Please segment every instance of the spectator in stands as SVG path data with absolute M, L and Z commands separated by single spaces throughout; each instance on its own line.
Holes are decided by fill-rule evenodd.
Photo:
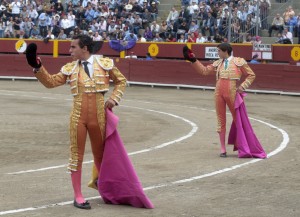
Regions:
M 259 60 L 258 62 L 258 56 L 259 58 L 258 54 L 254 54 L 256 55 L 253 55 L 252 60 L 249 62 L 252 64 L 260 64 Z
M 80 30 L 84 31 L 88 31 L 89 26 L 85 19 L 83 19 L 79 27 L 80 29 Z
M 95 41 L 102 41 L 102 36 L 98 34 L 100 33 L 96 32 L 95 33 L 92 38 L 94 42 Z
M 146 60 L 153 60 L 153 58 L 152 58 L 150 53 L 148 51 L 146 54 Z
M 194 34 L 197 38 L 199 31 L 199 26 L 197 25 L 195 20 L 192 20 L 189 27 L 188 33 L 194 33 Z
M 25 18 L 29 16 L 29 11 L 28 11 L 26 6 L 23 6 L 20 12 L 20 17 L 21 19 Z
M 54 9 L 56 10 L 54 11 L 60 15 L 62 15 L 64 11 L 64 8 L 61 2 L 61 0 L 58 0 L 57 3 L 55 3 Z
M 171 33 L 171 35 L 170 33 L 166 39 L 166 42 L 176 42 L 176 38 L 175 38 L 173 33 Z
M 300 44 L 300 14 L 299 12 L 297 19 L 297 23 L 295 32 L 298 37 L 298 44 Z
M 87 7 L 86 11 L 85 12 L 85 18 L 88 22 L 92 22 L 93 18 L 94 18 L 94 14 L 95 12 L 92 7 L 90 3 Z
M 280 15 L 281 14 L 277 14 L 276 17 L 274 17 L 273 21 L 270 28 L 269 29 L 268 34 L 269 32 L 269 37 L 271 37 L 272 31 L 273 30 L 278 30 L 280 34 L 281 32 L 282 34 L 284 24 L 284 20 L 283 19 Z
M 178 18 L 179 17 L 179 13 L 176 9 L 175 7 L 172 7 L 171 11 L 170 11 L 168 16 L 166 20 L 168 24 L 172 21 L 175 22 Z
M 150 5 L 149 10 L 152 16 L 153 20 L 157 20 L 158 11 L 157 4 L 155 1 L 152 1 L 151 6 Z
M 17 0 L 15 0 L 11 3 L 10 8 L 11 6 L 11 14 L 13 18 L 21 16 L 20 15 L 21 7 L 22 7 L 21 3 Z
M 61 29 L 57 37 L 57 39 L 62 40 L 63 40 L 67 39 L 67 35 L 65 34 L 63 29 Z
M 146 42 L 146 39 L 140 34 L 137 35 L 138 39 L 137 42 Z
M 206 38 L 204 37 L 203 37 L 202 33 L 199 33 L 197 39 L 196 38 L 196 43 L 205 43 L 206 42 Z
M 152 41 L 153 37 L 153 33 L 150 28 L 151 27 L 146 27 L 144 34 L 145 39 L 148 41 Z
M 189 27 L 186 20 L 184 18 L 181 24 L 178 28 L 177 34 L 184 34 L 186 39 L 187 35 L 187 34 L 189 30 Z
M 201 31 L 202 31 L 203 28 L 205 23 L 205 20 L 207 20 L 208 16 L 207 12 L 205 11 L 203 6 L 200 7 L 200 12 L 198 14 L 198 25 Z M 203 35 L 203 32 L 202 33 Z
M 269 15 L 269 9 L 270 5 L 269 4 L 266 0 L 262 0 L 260 3 L 259 7 L 260 11 L 260 17 L 262 24 L 262 29 L 267 29 L 268 27 L 267 18 Z
M 188 33 L 187 38 L 187 42 L 190 43 L 196 43 L 196 39 L 198 38 L 195 38 L 194 33 Z
M 125 36 L 124 39 L 126 41 L 137 41 L 138 39 L 136 35 L 132 32 L 131 32 Z
M 13 25 L 13 29 L 14 33 L 12 34 L 16 35 L 19 35 L 20 33 L 20 28 L 21 22 L 18 16 L 15 16 Z
M 188 23 L 189 21 L 189 17 L 190 19 L 189 11 L 185 8 L 187 7 L 182 6 L 181 9 L 181 11 L 179 13 L 178 19 L 184 20 L 185 19 Z M 179 23 L 180 25 L 180 22 Z
M 12 17 L 8 17 L 10 18 L 6 21 L 6 25 L 5 34 L 7 36 L 9 36 L 9 38 L 14 37 L 13 24 L 14 26 L 14 18 Z
M 137 34 L 135 35 L 139 34 L 139 30 L 142 29 L 142 18 L 140 18 L 140 15 L 136 14 L 134 18 L 133 27 L 134 34 Z
M 168 26 L 166 21 L 164 20 L 163 20 L 160 26 L 159 33 L 160 38 L 162 38 L 164 40 L 167 38 L 168 34 L 167 30 Z
M 288 25 L 288 22 L 292 14 L 292 16 L 295 16 L 295 13 L 292 7 L 293 6 L 288 6 L 290 7 L 286 8 L 286 10 L 283 14 L 284 24 L 287 25 Z
M 204 43 L 215 43 L 215 42 L 212 36 L 208 36 L 206 42 Z
M 210 12 L 206 14 L 208 14 L 208 17 L 203 21 L 202 34 L 205 35 L 206 35 L 206 31 L 209 31 L 209 35 L 212 36 L 215 34 L 214 30 L 215 19 Z
M 155 20 L 154 20 L 151 25 L 150 28 L 153 34 L 154 35 L 156 34 L 154 33 L 159 33 L 160 27 Z
M 0 19 L 0 38 L 4 38 L 4 33 L 6 25 L 5 22 L 1 16 Z
M 151 40 L 154 42 L 162 42 L 165 41 L 161 38 L 159 33 L 155 33 L 154 38 Z
M 192 0 L 192 3 L 188 6 L 187 10 L 188 9 L 191 17 L 192 13 L 193 15 L 195 11 L 199 11 L 199 7 L 197 3 L 198 3 L 197 0 Z
M 176 41 L 180 43 L 185 43 L 186 42 L 185 35 L 184 34 L 180 34 L 180 38 Z
M 43 11 L 39 16 L 38 20 L 40 21 L 38 22 L 39 24 L 40 35 L 44 38 L 46 37 L 48 29 L 48 20 L 49 18 L 46 12 L 47 11 Z
M 25 19 L 24 17 L 24 22 L 22 22 L 22 27 L 21 29 L 25 32 L 23 33 L 29 37 L 31 28 L 32 28 L 33 23 L 30 21 L 28 17 L 26 17 Z
M 295 32 L 298 20 L 298 17 L 296 16 L 290 15 L 290 19 L 288 20 L 287 25 L 289 29 L 290 32 L 293 33 Z
M 33 25 L 33 27 L 30 33 L 30 38 L 35 39 L 39 39 L 40 37 L 40 32 L 36 25 Z
M 39 15 L 35 8 L 32 6 L 30 6 L 29 15 L 29 19 L 30 17 L 33 23 L 34 21 L 34 24 L 37 24 L 37 19 Z
M 142 14 L 142 24 L 144 29 L 148 26 L 150 25 L 148 24 L 153 22 L 153 18 L 152 18 L 151 14 L 147 8 L 146 8 Z
M 260 36 L 256 36 L 255 35 L 253 44 L 262 44 L 262 41 Z
M 283 39 L 287 39 L 290 40 L 291 44 L 293 44 L 293 35 L 288 29 L 288 27 L 284 27 L 284 29 L 282 33 L 282 35 Z

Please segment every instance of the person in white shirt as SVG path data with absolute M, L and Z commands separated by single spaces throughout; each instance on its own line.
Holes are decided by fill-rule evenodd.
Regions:
M 282 38 L 285 39 L 289 39 L 293 45 L 293 37 L 292 33 L 288 31 L 288 27 L 284 27 L 284 29 L 282 33 Z
M 73 30 L 75 26 L 75 16 L 72 11 L 69 11 L 67 17 L 67 18 L 70 22 L 70 26 L 71 30 Z
M 203 37 L 202 33 L 199 33 L 197 39 L 196 38 L 196 43 L 205 43 L 206 42 L 206 38 L 204 37 Z
M 171 21 L 175 21 L 174 22 L 178 19 L 179 15 L 179 13 L 176 9 L 175 7 L 172 7 L 171 11 L 170 11 L 168 16 L 166 20 L 167 22 L 168 25 Z
M 101 35 L 100 36 L 98 32 L 94 32 L 96 33 L 92 36 L 93 41 L 102 41 L 103 39 Z
M 20 13 L 21 3 L 17 0 L 13 0 L 15 1 L 11 3 L 12 13 L 13 18 L 17 17 L 15 16 L 19 17 Z
M 37 13 L 36 8 L 35 10 L 33 6 L 32 5 L 29 11 L 29 19 L 30 17 L 32 21 L 36 24 L 36 21 L 38 17 L 38 11 Z
M 70 20 L 68 20 L 66 15 L 64 15 L 62 20 L 60 22 L 60 26 L 64 31 L 64 32 L 67 36 L 71 30 L 70 31 L 71 23 L 70 25 Z

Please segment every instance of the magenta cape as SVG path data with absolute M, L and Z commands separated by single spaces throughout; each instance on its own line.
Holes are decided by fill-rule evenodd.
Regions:
M 234 144 L 234 151 L 238 149 L 238 158 L 266 158 L 267 155 L 261 145 L 254 132 L 248 117 L 246 107 L 243 99 L 246 95 L 246 93 L 236 93 L 235 105 L 236 119 L 236 123 L 232 122 L 231 128 L 229 133 L 228 144 Z
M 106 125 L 106 137 L 103 158 L 99 175 L 98 180 L 98 190 L 105 203 L 114 204 L 118 204 L 131 205 L 135 207 L 144 208 L 155 208 L 151 202 L 144 193 L 142 186 L 131 162 L 126 151 L 122 141 L 118 133 L 117 128 L 119 118 L 111 112 L 108 108 L 106 111 L 107 124 Z

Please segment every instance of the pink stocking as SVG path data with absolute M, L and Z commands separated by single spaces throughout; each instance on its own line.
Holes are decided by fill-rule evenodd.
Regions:
M 226 132 L 224 130 L 223 132 L 219 132 L 219 136 L 221 145 L 221 153 L 226 153 L 225 140 L 225 136 Z
M 74 197 L 77 203 L 81 203 L 80 204 L 85 202 L 85 198 L 84 200 L 81 190 L 81 175 L 82 171 L 80 170 L 76 171 L 72 171 L 71 176 L 72 182 L 74 193 Z

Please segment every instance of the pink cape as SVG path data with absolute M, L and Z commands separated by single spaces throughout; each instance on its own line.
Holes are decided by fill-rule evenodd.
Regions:
M 105 203 L 114 204 L 118 204 L 131 205 L 135 207 L 152 209 L 154 206 L 144 193 L 142 186 L 131 162 L 126 151 L 122 141 L 119 135 L 117 130 L 118 118 L 113 112 L 108 109 L 106 111 L 107 122 L 106 127 L 106 136 L 104 152 L 101 167 L 99 174 L 98 181 L 98 190 Z
M 234 151 L 238 149 L 238 158 L 266 158 L 267 155 L 261 145 L 254 132 L 248 117 L 246 107 L 243 99 L 246 95 L 246 93 L 237 93 L 236 96 L 235 103 L 236 119 L 236 123 L 232 122 L 231 128 L 229 133 L 228 144 L 234 144 Z

